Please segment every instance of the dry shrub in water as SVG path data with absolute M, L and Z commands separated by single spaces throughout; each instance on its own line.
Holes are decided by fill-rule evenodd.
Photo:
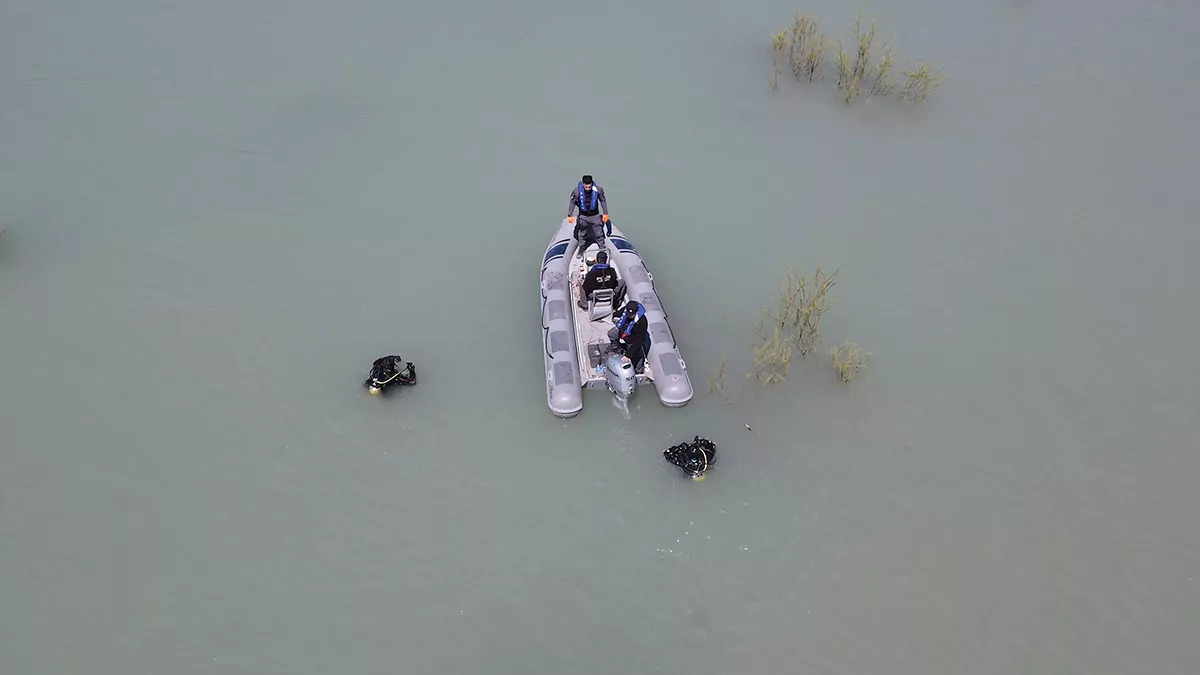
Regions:
M 850 103 L 861 91 L 863 82 L 870 67 L 871 53 L 877 26 L 874 21 L 866 32 L 862 28 L 860 18 L 856 16 L 853 28 L 853 34 L 855 45 L 853 57 L 853 64 L 848 75 L 843 81 L 843 88 L 846 93 L 845 103 Z
M 778 76 L 782 71 L 780 63 L 784 58 L 788 44 L 786 35 L 784 31 L 780 31 L 772 37 L 773 59 L 774 71 L 769 81 L 772 91 L 778 91 Z
M 709 377 L 710 394 L 719 394 L 727 404 L 731 403 L 731 400 L 725 389 L 726 381 L 726 358 L 723 357 L 714 373 Z
M 778 311 L 770 315 L 781 327 L 788 329 L 795 337 L 795 345 L 802 357 L 815 350 L 820 337 L 819 326 L 821 317 L 834 303 L 829 297 L 829 293 L 836 281 L 840 268 L 827 276 L 819 265 L 811 280 L 802 274 L 798 274 L 789 267 L 785 286 L 780 289 L 780 303 Z
M 836 85 L 845 103 L 849 104 L 865 91 L 871 96 L 886 96 L 899 90 L 901 99 L 913 102 L 921 102 L 945 80 L 945 76 L 923 61 L 914 70 L 901 73 L 908 79 L 901 85 L 892 79 L 892 71 L 896 64 L 895 49 L 889 41 L 876 46 L 877 23 L 873 21 L 865 28 L 860 17 L 856 15 L 852 27 L 852 46 L 847 52 L 841 40 L 829 40 L 819 29 L 818 21 L 800 12 L 790 28 L 777 32 L 772 39 L 775 57 L 775 72 L 771 80 L 772 90 L 778 90 L 778 74 L 782 72 L 781 62 L 786 61 L 797 80 L 807 77 L 809 81 L 822 80 L 822 69 L 832 42 L 836 42 Z
M 777 77 L 782 71 L 782 64 L 786 63 L 796 80 L 806 79 L 810 81 L 819 81 L 823 76 L 823 68 L 827 52 L 831 42 L 819 29 L 819 21 L 802 13 L 798 13 L 788 29 L 780 30 L 771 37 L 774 55 L 775 73 L 771 81 L 773 91 L 778 88 Z
M 843 49 L 839 40 L 836 60 L 837 74 L 836 87 L 839 89 L 848 89 L 852 78 L 852 71 L 850 55 Z
M 821 71 L 828 48 L 828 40 L 819 30 L 818 21 L 803 14 L 797 14 L 792 25 L 789 48 L 789 58 L 794 76 L 798 79 L 805 77 L 810 81 L 820 80 L 823 75 Z
M 833 365 L 838 374 L 840 381 L 849 384 L 859 372 L 867 368 L 867 360 L 871 353 L 863 351 L 853 342 L 845 341 L 842 345 L 829 350 Z
M 794 349 L 794 338 L 782 332 L 780 328 L 776 327 L 771 338 L 766 335 L 763 324 L 763 320 L 754 328 L 763 342 L 753 350 L 754 370 L 746 376 L 757 379 L 765 384 L 775 384 L 785 379 L 790 368 L 791 360 Z
M 892 93 L 895 89 L 895 84 L 890 78 L 890 72 L 895 62 L 894 49 L 890 43 L 885 42 L 882 49 L 883 55 L 871 68 L 869 93 L 874 96 L 883 96 Z
M 767 385 L 780 383 L 788 377 L 794 355 L 798 352 L 802 358 L 816 350 L 821 338 L 821 317 L 836 303 L 830 296 L 840 271 L 840 267 L 827 275 L 819 265 L 811 277 L 788 268 L 785 281 L 780 285 L 777 307 L 764 310 L 757 324 L 753 326 L 757 339 L 753 352 L 754 368 L 746 377 Z M 829 349 L 833 366 L 841 382 L 849 384 L 858 373 L 867 368 L 867 360 L 871 353 L 864 351 L 853 342 L 845 341 L 842 345 Z M 726 360 L 722 359 L 717 371 L 710 379 L 710 393 L 719 393 L 729 402 L 724 387 Z
M 710 394 L 712 393 L 723 392 L 725 381 L 726 358 L 723 357 L 714 374 L 710 376 L 709 380 L 710 390 Z
M 834 304 L 829 295 L 840 269 L 827 276 L 819 265 L 812 279 L 794 271 L 789 267 L 785 284 L 780 289 L 777 309 L 765 311 L 754 331 L 761 342 L 754 349 L 754 370 L 746 376 L 766 384 L 774 384 L 787 378 L 794 352 L 799 352 L 802 358 L 816 349 L 820 339 L 820 317 Z
M 913 71 L 907 71 L 903 73 L 907 79 L 901 94 L 906 100 L 921 102 L 938 86 L 944 81 L 945 76 L 939 72 L 931 70 L 929 64 L 923 62 Z

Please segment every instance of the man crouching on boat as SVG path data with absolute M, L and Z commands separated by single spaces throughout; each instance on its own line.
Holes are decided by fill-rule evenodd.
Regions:
M 634 300 L 630 300 L 623 308 L 613 314 L 614 328 L 609 331 L 609 337 L 615 349 L 627 357 L 633 362 L 635 374 L 643 374 L 646 356 L 651 345 L 651 340 L 648 330 L 648 322 L 645 316 L 645 309 L 642 304 Z

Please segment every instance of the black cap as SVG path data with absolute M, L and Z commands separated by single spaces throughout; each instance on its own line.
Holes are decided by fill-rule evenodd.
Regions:
M 581 180 L 584 185 L 592 185 L 594 181 L 592 175 L 583 175 Z
M 599 263 L 606 263 L 608 259 L 608 254 L 604 251 L 599 251 L 596 256 L 596 261 Z

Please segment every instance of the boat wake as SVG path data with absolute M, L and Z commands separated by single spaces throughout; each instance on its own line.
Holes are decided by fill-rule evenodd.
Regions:
M 622 415 L 625 420 L 631 420 L 631 414 L 629 409 L 628 400 L 617 396 L 611 396 L 612 403 L 614 407 L 621 411 Z

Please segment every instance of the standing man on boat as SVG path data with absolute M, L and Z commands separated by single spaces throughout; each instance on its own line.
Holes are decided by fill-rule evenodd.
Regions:
M 575 225 L 574 236 L 579 242 L 579 255 L 583 258 L 584 250 L 593 242 L 602 248 L 604 246 L 605 226 L 609 221 L 609 217 L 605 191 L 601 186 L 595 185 L 591 175 L 584 175 L 570 195 L 567 220 Z M 579 211 L 579 217 L 577 222 L 573 214 L 577 207 Z

